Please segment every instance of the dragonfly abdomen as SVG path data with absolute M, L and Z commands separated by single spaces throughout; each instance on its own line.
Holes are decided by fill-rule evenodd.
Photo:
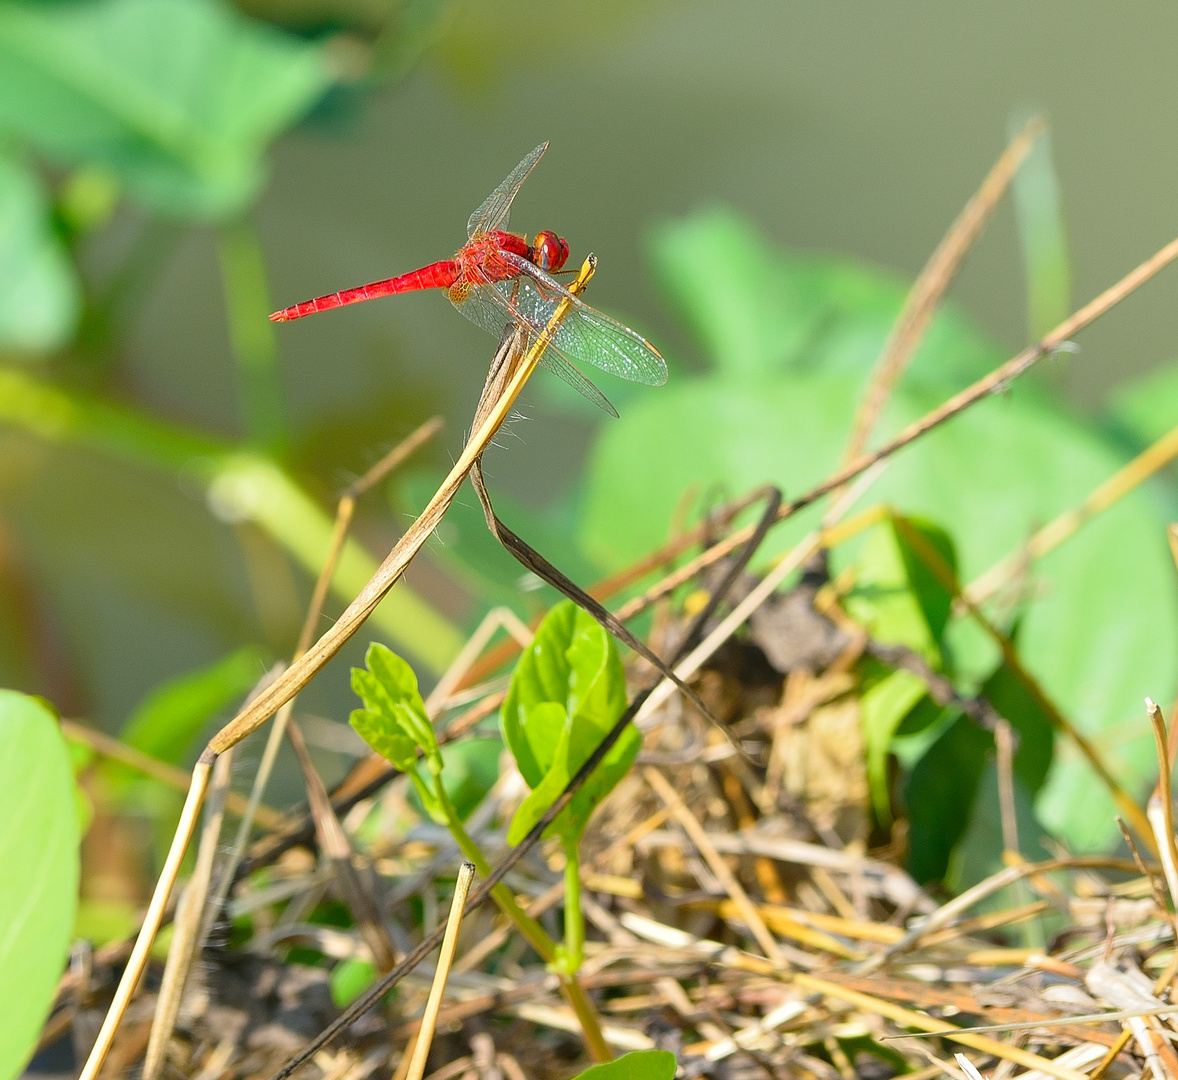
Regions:
M 434 288 L 448 288 L 458 279 L 459 265 L 453 260 L 444 260 L 397 277 L 374 282 L 302 302 L 269 315 L 271 321 L 288 321 L 323 311 L 388 295 Z

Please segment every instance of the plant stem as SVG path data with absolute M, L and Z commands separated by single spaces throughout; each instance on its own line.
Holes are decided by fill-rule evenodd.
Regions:
M 280 459 L 288 441 L 282 406 L 282 389 L 278 367 L 276 337 L 267 316 L 270 309 L 266 270 L 257 236 L 247 220 L 222 227 L 218 238 L 226 311 L 233 353 L 239 369 L 241 399 L 248 438 L 254 447 Z
M 557 971 L 560 981 L 561 990 L 581 1025 L 587 1049 L 594 1060 L 603 1063 L 614 1059 L 605 1040 L 596 1008 L 573 972 Z M 546 964 L 552 964 L 557 958 L 557 947 L 542 926 L 522 909 L 509 888 L 501 882 L 491 892 L 492 897 L 503 912 L 516 926 Z M 463 855 L 474 864 L 480 876 L 487 877 L 492 869 L 478 846 L 466 831 L 444 788 L 440 776 L 435 776 L 435 792 L 447 819 L 447 826 Z M 583 951 L 584 926 L 580 911 L 580 882 L 578 873 L 572 894 L 566 895 L 566 934 L 569 920 L 569 906 L 575 904 L 577 921 L 580 925 L 579 957 Z M 566 867 L 566 890 L 569 879 Z
M 575 975 L 582 965 L 584 956 L 585 924 L 581 904 L 581 890 L 578 839 L 568 837 L 563 844 L 566 856 L 565 875 L 564 931 L 565 959 L 569 975 Z

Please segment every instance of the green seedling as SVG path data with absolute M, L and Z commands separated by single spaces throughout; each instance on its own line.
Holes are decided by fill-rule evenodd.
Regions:
M 515 845 L 532 829 L 615 724 L 626 707 L 625 676 L 613 640 L 592 617 L 568 601 L 557 605 L 545 618 L 516 668 L 501 714 L 503 735 L 531 792 L 518 809 L 509 828 L 508 841 Z M 626 774 L 639 750 L 642 738 L 631 724 L 544 835 L 558 837 L 566 855 L 565 940 L 556 957 L 555 970 L 567 974 L 576 973 L 583 960 L 584 925 L 580 899 L 579 843 L 594 809 Z

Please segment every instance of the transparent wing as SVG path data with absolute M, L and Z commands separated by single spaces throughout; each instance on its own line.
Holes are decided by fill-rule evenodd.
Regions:
M 487 281 L 471 287 L 464 295 L 448 294 L 455 307 L 472 322 L 497 338 L 501 338 L 507 325 L 518 326 L 526 336 L 525 346 L 533 340 L 538 332 L 529 322 L 522 321 L 514 314 L 508 295 L 493 283 Z M 541 356 L 539 365 L 561 379 L 612 416 L 618 417 L 618 413 L 605 396 L 550 345 Z
M 468 238 L 506 228 L 508 223 L 511 204 L 520 188 L 548 147 L 548 142 L 544 142 L 527 155 L 511 173 L 468 219 Z
M 626 380 L 656 386 L 665 384 L 668 376 L 665 362 L 658 350 L 636 332 L 586 304 L 565 289 L 558 281 L 523 258 L 507 254 L 507 258 L 521 270 L 520 277 L 499 285 L 520 319 L 538 331 L 546 326 L 562 300 L 569 299 L 573 306 L 554 336 L 552 346 L 568 360 L 591 365 Z

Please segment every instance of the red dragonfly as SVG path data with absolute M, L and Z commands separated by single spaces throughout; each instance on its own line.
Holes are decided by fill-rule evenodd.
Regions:
M 649 385 L 661 385 L 667 381 L 667 367 L 659 351 L 636 332 L 591 307 L 572 295 L 553 275 L 562 271 L 570 253 L 566 240 L 547 230 L 537 233 L 530 245 L 525 237 L 506 232 L 512 201 L 548 146 L 546 142 L 529 153 L 468 220 L 468 240 L 452 259 L 434 263 L 409 273 L 305 301 L 269 315 L 272 321 L 287 321 L 329 309 L 392 294 L 432 288 L 441 288 L 459 311 L 477 325 L 501 339 L 507 327 L 515 328 L 532 341 L 544 330 L 562 300 L 571 300 L 571 308 L 538 362 L 616 418 L 617 412 L 601 393 L 573 364 L 586 363 L 624 379 Z

